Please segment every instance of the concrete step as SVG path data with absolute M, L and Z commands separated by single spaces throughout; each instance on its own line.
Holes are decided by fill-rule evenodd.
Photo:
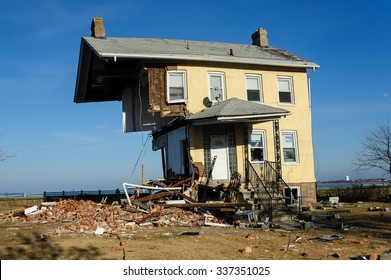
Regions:
M 288 211 L 275 211 L 273 210 L 272 220 L 273 222 L 282 221 L 291 221 L 293 219 L 291 215 Z

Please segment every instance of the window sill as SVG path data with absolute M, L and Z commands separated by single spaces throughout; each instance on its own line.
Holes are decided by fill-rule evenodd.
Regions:
M 187 100 L 176 100 L 172 101 L 167 101 L 168 104 L 186 104 L 187 102 Z
M 282 162 L 282 164 L 292 166 L 296 166 L 300 165 L 300 162 Z
M 279 103 L 281 102 L 277 103 L 281 106 L 296 106 L 296 104 L 294 103 Z

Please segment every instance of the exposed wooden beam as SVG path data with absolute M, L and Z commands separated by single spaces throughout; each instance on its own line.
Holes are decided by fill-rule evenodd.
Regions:
M 242 207 L 248 207 L 250 204 L 246 202 L 234 203 L 228 203 L 224 202 L 226 203 L 199 203 L 171 204 L 158 204 L 165 207 L 190 208 L 197 207 L 202 208 L 223 208 Z

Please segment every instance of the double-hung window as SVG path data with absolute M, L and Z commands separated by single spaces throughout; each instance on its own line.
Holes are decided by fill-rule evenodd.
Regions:
M 298 163 L 298 159 L 297 142 L 296 132 L 292 131 L 286 131 L 281 133 L 282 137 L 282 143 L 283 155 L 284 163 Z
M 266 158 L 266 151 L 265 146 L 266 148 L 265 141 L 265 135 L 264 131 L 258 130 L 254 130 L 249 132 L 249 138 L 250 159 L 251 163 L 258 163 L 262 162 L 267 159 Z
M 246 75 L 246 86 L 247 100 L 250 101 L 259 102 L 263 102 L 262 98 L 261 85 L 261 76 L 257 75 Z
M 186 102 L 187 98 L 186 79 L 186 72 L 184 71 L 168 71 L 167 74 L 167 102 L 170 103 L 175 103 Z
M 277 77 L 278 83 L 278 91 L 279 103 L 282 104 L 294 104 L 294 99 L 292 85 L 292 78 L 290 77 Z
M 209 85 L 209 97 L 212 102 L 216 102 L 221 101 L 225 99 L 224 77 L 224 73 L 208 73 Z

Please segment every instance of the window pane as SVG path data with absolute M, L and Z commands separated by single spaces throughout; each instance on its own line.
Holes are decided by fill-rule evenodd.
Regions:
M 279 91 L 289 92 L 291 91 L 290 86 L 290 79 L 284 79 L 280 78 L 279 77 L 278 82 Z
M 250 101 L 261 101 L 260 94 L 260 79 L 261 78 L 257 77 L 246 76 L 246 82 L 247 96 L 247 100 Z
M 250 136 L 250 143 L 251 147 L 263 147 L 263 138 L 261 133 L 259 133 L 253 132 Z
M 174 87 L 170 87 L 169 89 L 170 93 L 169 91 L 170 100 L 183 99 L 184 99 L 184 91 L 183 87 L 178 87 L 180 88 Z
M 213 87 L 212 89 L 211 87 L 211 97 L 212 101 L 221 100 L 222 100 L 222 89 L 217 87 Z
M 183 87 L 183 74 L 175 73 L 177 74 L 170 73 L 169 76 L 169 81 L 170 87 Z
M 252 131 L 249 135 L 250 155 L 250 161 L 253 162 L 260 162 L 265 160 L 264 155 L 264 135 L 262 131 Z
M 223 76 L 210 74 L 209 76 L 210 94 L 211 101 L 223 100 L 224 96 L 223 89 Z
M 251 161 L 264 161 L 263 152 L 263 148 L 251 148 Z
M 295 149 L 293 148 L 284 148 L 283 151 L 284 161 L 287 162 L 296 162 L 296 158 Z
M 260 94 L 259 90 L 247 90 L 247 100 L 250 101 L 260 101 Z
M 278 84 L 279 98 L 279 102 L 282 103 L 293 103 L 292 96 L 291 83 L 291 79 L 289 78 L 278 78 Z
M 222 88 L 220 87 L 222 87 L 221 76 L 215 76 L 211 75 L 210 78 L 210 86 L 211 88 L 216 87 Z
M 284 103 L 292 103 L 291 96 L 291 92 L 281 92 L 280 90 L 279 95 L 279 102 Z
M 282 142 L 283 152 L 284 162 L 297 162 L 296 153 L 296 138 L 294 133 L 282 133 Z
M 294 135 L 292 134 L 283 134 L 283 147 L 286 148 L 294 148 L 295 144 L 294 146 Z
M 246 83 L 247 89 L 252 90 L 259 90 L 259 79 L 256 77 L 246 77 Z
M 179 72 L 171 71 L 173 72 L 168 72 L 167 80 L 168 84 L 168 96 L 169 102 L 179 100 L 179 101 L 183 101 L 186 97 L 185 86 L 185 73 L 183 72 Z

